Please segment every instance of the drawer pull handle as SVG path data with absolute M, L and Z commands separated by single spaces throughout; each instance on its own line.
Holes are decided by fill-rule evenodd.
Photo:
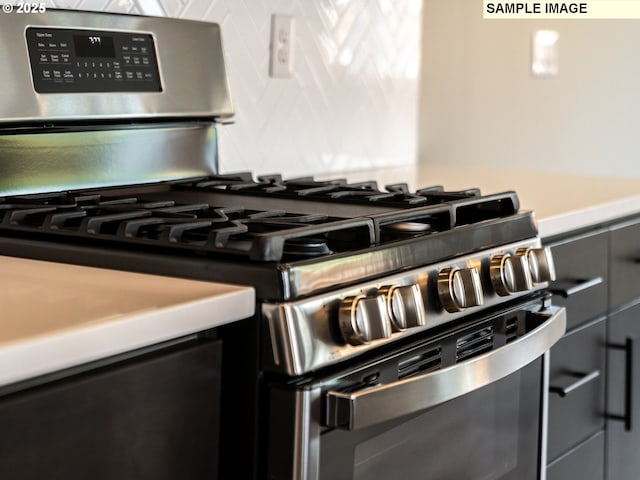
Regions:
M 604 281 L 603 277 L 599 276 L 587 280 L 565 281 L 556 282 L 551 288 L 551 292 L 555 294 L 560 295 L 564 298 L 567 298 L 575 294 L 596 286 L 602 284 Z
M 632 404 L 633 398 L 632 394 L 633 390 L 633 363 L 634 339 L 627 337 L 624 344 L 608 344 L 609 348 L 620 350 L 624 350 L 625 354 L 625 401 L 624 414 L 620 415 L 614 414 L 607 414 L 606 418 L 613 420 L 624 422 L 625 431 L 631 431 L 632 427 Z
M 561 397 L 565 397 L 573 391 L 582 386 L 599 377 L 600 375 L 600 370 L 596 370 L 586 374 L 582 373 L 571 373 L 572 376 L 579 377 L 576 381 L 567 386 L 563 387 L 555 386 L 550 386 L 549 391 L 557 394 Z

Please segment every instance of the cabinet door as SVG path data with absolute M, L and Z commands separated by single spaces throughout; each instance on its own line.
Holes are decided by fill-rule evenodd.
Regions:
M 604 433 L 602 431 L 576 448 L 554 462 L 547 469 L 547 480 L 602 480 L 604 473 Z
M 607 422 L 607 441 L 606 452 L 607 478 L 611 480 L 637 480 L 640 476 L 640 358 L 635 347 L 640 337 L 640 305 L 621 311 L 611 316 L 608 323 L 609 331 L 608 369 L 607 410 L 609 415 L 630 416 L 630 430 L 626 431 L 624 422 L 610 419 Z M 631 405 L 626 405 L 625 399 L 629 388 L 631 389 Z M 626 365 L 629 353 L 632 360 L 631 365 Z M 612 348 L 616 346 L 621 347 L 625 345 L 627 350 L 620 348 Z M 633 343 L 628 343 L 626 339 L 631 339 Z
M 550 378 L 548 444 L 548 459 L 551 463 L 558 457 L 604 428 L 605 376 L 606 338 L 606 321 L 603 316 L 601 320 L 588 324 L 584 327 L 573 330 L 552 347 L 550 354 Z
M 217 340 L 178 349 L 171 349 L 84 373 L 26 391 L 0 397 L 0 478 L 15 480 L 102 480 L 125 479 L 152 480 L 196 479 L 216 480 L 217 475 L 220 381 L 222 344 Z

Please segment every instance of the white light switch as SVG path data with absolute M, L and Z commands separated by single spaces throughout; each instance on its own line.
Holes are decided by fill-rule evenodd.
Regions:
M 531 62 L 531 71 L 533 76 L 538 77 L 547 77 L 556 76 L 559 70 L 558 59 L 558 48 L 559 32 L 552 30 L 538 30 L 533 33 L 532 39 Z

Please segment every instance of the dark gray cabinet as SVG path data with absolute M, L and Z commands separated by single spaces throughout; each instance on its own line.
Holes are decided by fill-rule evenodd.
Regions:
M 637 353 L 637 339 L 640 339 L 640 304 L 611 315 L 609 319 L 609 343 L 607 376 L 609 384 L 607 394 L 607 408 L 609 415 L 620 417 L 616 420 L 612 419 L 607 420 L 606 434 L 607 438 L 606 449 L 607 478 L 611 480 L 637 480 L 640 476 L 640 358 Z M 631 402 L 627 401 L 629 392 Z
M 556 304 L 566 306 L 568 318 L 566 336 L 551 349 L 547 476 L 548 480 L 636 480 L 640 478 L 640 374 L 640 356 L 637 352 L 637 345 L 640 340 L 640 217 L 606 225 L 587 233 L 573 234 L 547 242 L 554 254 L 558 278 L 551 286 Z
M 640 405 L 640 358 L 637 352 L 637 345 L 640 338 L 640 220 L 636 220 L 619 224 L 611 228 L 609 245 L 610 273 L 608 337 L 609 347 L 607 362 L 608 387 L 607 392 L 607 402 L 608 418 L 606 428 L 606 478 L 610 480 L 637 480 L 640 476 Z
M 193 479 L 214 480 L 218 478 L 219 414 L 222 350 L 221 340 L 202 340 L 147 353 L 107 366 L 100 367 L 20 391 L 0 396 L 0 478 L 16 480 L 62 479 L 73 480 L 151 479 L 156 480 Z

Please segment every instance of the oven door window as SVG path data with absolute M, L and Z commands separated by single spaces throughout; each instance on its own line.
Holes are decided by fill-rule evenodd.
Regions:
M 326 431 L 321 437 L 320 450 L 320 479 L 325 480 L 387 480 L 392 478 L 431 480 L 534 480 L 539 477 L 541 421 L 541 406 L 542 360 L 538 359 L 524 368 L 492 384 L 422 412 L 360 430 L 351 431 L 337 430 Z

